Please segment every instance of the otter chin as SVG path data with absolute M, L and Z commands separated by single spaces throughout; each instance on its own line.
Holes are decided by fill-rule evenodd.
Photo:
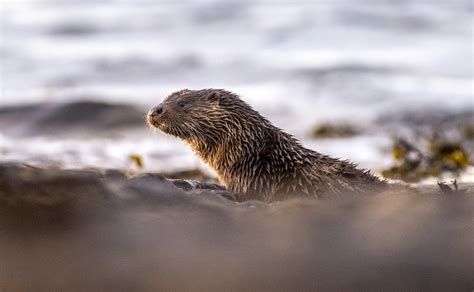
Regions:
M 304 147 L 296 138 L 276 127 L 234 93 L 221 89 L 212 89 L 192 90 L 184 89 L 171 94 L 160 104 L 149 111 L 147 117 L 148 124 L 181 139 L 192 148 L 195 153 L 216 172 L 221 183 L 241 201 L 252 199 L 267 201 L 281 200 L 294 197 L 327 198 L 349 193 L 363 193 L 387 187 L 387 182 L 378 178 L 369 171 L 357 168 L 355 164 L 345 160 L 336 159 Z

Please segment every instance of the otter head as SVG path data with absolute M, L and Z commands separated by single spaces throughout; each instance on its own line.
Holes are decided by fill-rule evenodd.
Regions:
M 149 125 L 157 128 L 166 133 L 180 138 L 193 149 L 196 154 L 216 171 L 224 185 L 231 185 L 228 173 L 230 167 L 240 161 L 249 161 L 248 157 L 268 148 L 267 141 L 274 131 L 279 131 L 235 94 L 221 89 L 186 90 L 188 89 L 172 93 L 159 105 L 151 109 L 146 117 Z
M 191 90 L 186 89 L 175 92 L 170 95 L 160 104 L 149 111 L 147 117 L 147 121 L 150 126 L 155 127 L 166 133 L 180 138 L 190 143 L 198 143 L 202 144 L 219 143 L 221 139 L 229 134 L 229 124 L 225 122 L 228 121 L 229 112 L 223 105 L 223 99 L 240 99 L 229 92 L 223 90 L 215 89 Z

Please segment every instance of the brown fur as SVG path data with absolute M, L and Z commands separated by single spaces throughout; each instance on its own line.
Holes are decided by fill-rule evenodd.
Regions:
M 298 140 L 273 125 L 234 93 L 220 89 L 204 89 L 202 90 L 182 90 L 169 95 L 161 105 L 150 110 L 147 118 L 149 125 L 156 127 L 164 132 L 180 138 L 193 149 L 196 154 L 216 171 L 220 180 L 228 190 L 234 192 L 239 200 L 256 199 L 266 201 L 279 200 L 296 196 L 302 196 L 318 198 L 325 198 L 349 192 L 364 192 L 388 185 L 366 170 L 360 170 L 353 164 L 345 160 L 339 160 L 303 147 Z

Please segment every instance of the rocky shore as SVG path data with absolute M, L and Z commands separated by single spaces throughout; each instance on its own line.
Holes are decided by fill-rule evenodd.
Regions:
M 129 177 L 117 170 L 67 170 L 56 168 L 37 168 L 22 164 L 2 163 L 0 167 L 0 291 L 64 291 L 109 290 L 118 291 L 197 290 L 201 291 L 252 290 L 308 291 L 313 290 L 405 290 L 409 289 L 462 291 L 474 288 L 473 224 L 474 196 L 471 186 L 460 185 L 461 192 L 442 193 L 433 186 L 415 194 L 381 194 L 373 197 L 347 198 L 330 201 L 288 201 L 269 204 L 254 201 L 235 203 L 229 194 L 218 185 L 184 180 L 170 180 L 160 175 L 152 173 Z

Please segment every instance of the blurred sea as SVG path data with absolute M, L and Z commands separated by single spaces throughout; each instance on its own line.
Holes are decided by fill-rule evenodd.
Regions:
M 1 113 L 10 115 L 0 128 L 0 159 L 25 161 L 32 164 L 51 164 L 63 167 L 129 167 L 129 154 L 141 154 L 146 170 L 165 171 L 204 167 L 179 140 L 145 128 L 144 118 L 148 108 L 158 103 L 169 93 L 182 88 L 225 88 L 237 93 L 278 126 L 296 135 L 306 146 L 324 153 L 353 160 L 362 166 L 378 170 L 390 163 L 389 150 L 392 132 L 373 130 L 380 118 L 401 116 L 407 112 L 425 114 L 429 112 L 461 113 L 474 108 L 473 79 L 473 4 L 472 0 L 388 1 L 243 1 L 224 2 L 204 1 L 120 1 L 116 0 L 58 1 L 4 0 L 1 4 Z M 310 137 L 312 126 L 325 121 L 350 123 L 366 129 L 363 134 L 351 138 L 315 140 Z M 126 105 L 114 107 L 98 110 L 95 105 L 76 103 L 80 110 L 72 106 L 62 119 L 51 115 L 57 112 L 57 104 L 88 101 Z M 121 120 L 122 115 L 138 118 Z

